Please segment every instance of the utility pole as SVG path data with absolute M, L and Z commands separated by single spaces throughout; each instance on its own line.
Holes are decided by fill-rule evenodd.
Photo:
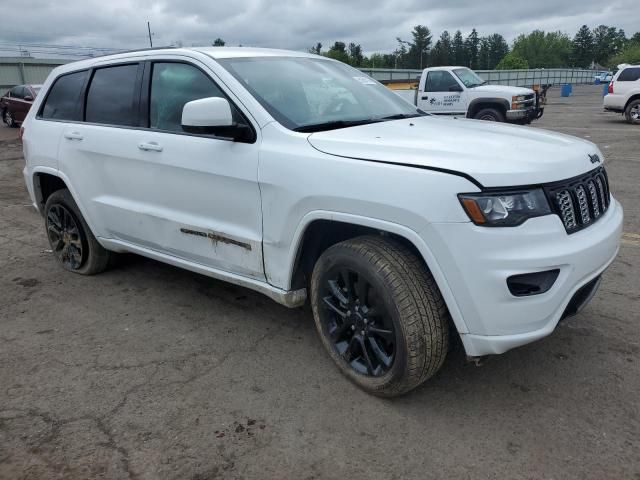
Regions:
M 150 28 L 150 23 L 151 22 L 147 21 L 148 31 L 149 40 L 150 44 L 150 47 L 153 48 L 152 38 Z

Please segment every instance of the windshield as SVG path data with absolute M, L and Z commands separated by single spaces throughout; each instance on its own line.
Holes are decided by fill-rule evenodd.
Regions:
M 238 79 L 274 118 L 287 128 L 302 131 L 314 131 L 345 127 L 395 118 L 404 118 L 425 114 L 418 109 L 363 73 L 343 63 L 318 58 L 296 57 L 253 57 L 218 59 L 219 63 Z
M 454 73 L 467 88 L 472 88 L 477 86 L 482 85 L 486 82 L 473 71 L 467 68 L 453 69 Z

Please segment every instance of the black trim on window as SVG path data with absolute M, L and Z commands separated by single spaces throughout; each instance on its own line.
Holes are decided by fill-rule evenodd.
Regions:
M 201 67 L 188 61 L 173 59 L 156 58 L 145 61 L 126 61 L 111 63 L 64 73 L 57 77 L 47 91 L 44 99 L 40 105 L 36 118 L 40 120 L 69 123 L 106 126 L 114 128 L 123 128 L 137 130 L 151 130 L 149 124 L 150 93 L 152 69 L 152 63 L 182 63 L 198 69 L 215 85 L 243 120 L 250 132 L 246 139 L 237 141 L 243 143 L 255 143 L 257 139 L 256 128 L 246 115 L 210 75 Z M 86 122 L 86 108 L 88 92 L 96 70 L 133 64 L 138 64 L 133 110 L 136 117 L 136 125 L 116 125 L 90 122 Z M 84 83 L 81 89 L 74 120 L 43 118 L 42 112 L 52 88 L 60 78 L 83 72 L 87 72 Z M 213 135 L 208 135 L 153 129 L 152 131 L 162 133 L 209 138 L 228 141 L 235 141 L 231 138 Z

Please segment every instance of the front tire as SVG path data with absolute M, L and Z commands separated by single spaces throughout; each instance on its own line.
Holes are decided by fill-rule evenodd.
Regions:
M 364 236 L 345 241 L 331 247 L 322 254 L 314 268 L 311 281 L 311 302 L 316 326 L 323 344 L 342 373 L 368 393 L 389 397 L 403 394 L 413 389 L 435 374 L 443 364 L 448 349 L 449 317 L 445 303 L 433 278 L 419 257 L 400 243 L 383 237 Z
M 485 108 L 480 110 L 474 115 L 474 119 L 481 120 L 497 122 L 505 122 L 505 118 L 504 114 L 500 111 L 496 109 L 492 108 Z
M 58 261 L 66 270 L 83 275 L 92 275 L 102 272 L 107 268 L 111 254 L 99 244 L 89 228 L 67 188 L 53 192 L 46 201 L 44 213 L 47 234 L 52 251 Z
M 640 99 L 638 99 L 633 101 L 628 104 L 625 110 L 625 115 L 627 122 L 636 125 L 640 124 Z

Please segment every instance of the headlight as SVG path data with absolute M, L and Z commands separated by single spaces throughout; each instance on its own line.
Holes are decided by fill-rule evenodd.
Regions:
M 471 194 L 458 194 L 459 199 L 468 216 L 476 225 L 489 226 L 518 226 L 530 218 L 546 215 L 551 213 L 548 201 L 542 189 L 535 189 L 527 191 L 507 192 L 495 192 Z
M 523 109 L 527 108 L 526 104 L 527 100 L 526 96 L 522 95 L 518 96 L 512 96 L 512 110 Z

